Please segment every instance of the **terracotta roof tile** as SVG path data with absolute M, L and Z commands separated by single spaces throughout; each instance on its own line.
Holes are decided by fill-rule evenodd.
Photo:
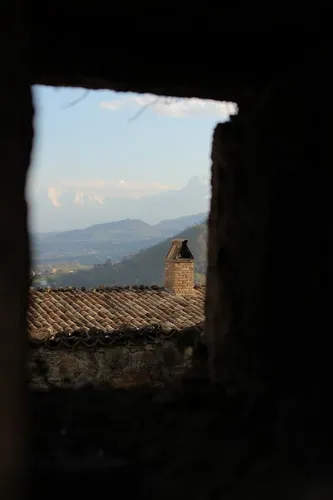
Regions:
M 98 330 L 107 333 L 115 332 L 125 326 L 129 328 L 140 328 L 154 324 L 160 324 L 166 329 L 179 330 L 197 325 L 203 322 L 204 316 L 205 287 L 195 287 L 192 296 L 182 297 L 171 293 L 164 289 L 154 288 L 124 288 L 116 287 L 107 289 L 102 288 L 91 290 L 68 289 L 48 290 L 39 291 L 34 289 L 30 289 L 30 304 L 27 316 L 29 338 L 36 340 L 44 340 L 65 332 L 71 334 L 80 331 Z

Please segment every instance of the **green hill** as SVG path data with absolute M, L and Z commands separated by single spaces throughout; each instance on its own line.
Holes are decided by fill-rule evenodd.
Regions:
M 165 258 L 170 247 L 173 238 L 182 238 L 188 240 L 188 244 L 195 258 L 195 265 L 196 281 L 201 281 L 206 273 L 207 253 L 207 228 L 206 224 L 199 224 L 183 231 L 175 236 L 164 241 L 147 249 L 142 250 L 135 255 L 109 267 L 94 268 L 86 271 L 80 271 L 67 275 L 59 276 L 55 284 L 60 287 L 65 286 L 85 287 L 89 288 L 101 285 L 108 285 L 106 286 L 119 285 L 123 286 L 130 285 L 163 285 Z

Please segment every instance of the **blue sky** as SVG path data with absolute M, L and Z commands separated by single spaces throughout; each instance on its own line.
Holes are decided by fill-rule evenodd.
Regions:
M 35 106 L 37 110 L 35 124 L 37 134 L 34 149 L 32 178 L 41 188 L 63 179 L 92 179 L 98 178 L 112 180 L 122 179 L 132 182 L 156 182 L 173 185 L 184 185 L 189 178 L 195 175 L 208 175 L 210 166 L 210 152 L 212 132 L 217 122 L 221 121 L 221 111 L 213 110 L 207 113 L 195 109 L 191 112 L 185 111 L 181 117 L 171 111 L 169 116 L 155 111 L 155 106 L 149 107 L 134 121 L 129 121 L 141 107 L 135 102 L 126 102 L 135 95 L 101 91 L 92 91 L 81 101 L 69 108 L 64 107 L 81 96 L 85 91 L 81 89 L 34 87 Z M 115 103 L 116 110 L 100 107 Z M 170 106 L 179 107 L 180 101 L 171 102 Z M 151 96 L 144 97 L 146 101 L 155 99 Z
M 146 105 L 156 100 L 156 96 L 106 91 L 90 91 L 83 100 L 71 105 L 87 91 L 83 89 L 34 87 L 35 114 L 35 142 L 27 189 L 33 219 L 45 211 L 44 219 L 50 219 L 48 210 L 62 207 L 60 199 L 64 194 L 75 203 L 81 203 L 80 196 L 89 196 L 101 200 L 106 197 L 140 197 L 168 189 L 178 189 L 183 187 L 192 176 L 209 177 L 212 132 L 217 123 L 228 119 L 228 112 L 233 113 L 233 108 L 223 103 L 193 99 L 161 99 L 146 108 Z M 137 112 L 146 109 L 134 120 Z

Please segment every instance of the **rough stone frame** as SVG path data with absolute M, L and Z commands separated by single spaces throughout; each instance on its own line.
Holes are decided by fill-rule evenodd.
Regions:
M 25 475 L 27 444 L 27 387 L 26 360 L 27 346 L 25 336 L 26 311 L 28 302 L 28 291 L 30 256 L 27 223 L 27 206 L 25 198 L 25 184 L 31 156 L 33 133 L 33 109 L 27 60 L 27 41 L 21 6 L 18 2 L 12 2 L 1 8 L 0 20 L 2 68 L 0 107 L 1 111 L 1 163 L 2 169 L 1 212 L 1 252 L 0 305 L 1 324 L 0 329 L 0 397 L 1 401 L 0 422 L 0 440 L 2 450 L 0 456 L 0 496 L 5 499 L 16 498 L 25 487 Z
M 233 124 L 216 130 L 215 139 L 220 136 L 221 149 L 212 151 L 221 168 L 213 168 L 213 184 L 219 197 L 212 200 L 213 212 L 210 217 L 210 230 L 208 283 L 214 298 L 215 310 L 207 307 L 207 328 L 214 359 L 219 360 L 217 365 L 213 363 L 212 372 L 217 379 L 226 377 L 233 389 L 239 385 L 245 393 L 249 389 L 244 382 L 250 380 L 250 393 L 260 393 L 264 379 L 268 381 L 271 397 L 279 402 L 280 417 L 285 420 L 291 412 L 295 401 L 302 404 L 307 416 L 313 418 L 313 407 L 321 414 L 320 428 L 328 424 L 323 416 L 332 378 L 331 367 L 331 333 L 326 326 L 331 324 L 332 274 L 332 235 L 330 218 L 332 179 L 331 119 L 332 115 L 331 79 L 325 66 L 330 59 L 328 48 L 323 43 L 316 62 L 308 53 L 299 55 L 301 69 L 286 77 L 288 85 L 283 85 L 275 73 L 273 79 L 275 88 L 265 103 L 267 114 L 241 102 L 241 116 Z M 0 284 L 1 288 L 1 308 L 0 391 L 2 408 L 0 414 L 0 440 L 2 447 L 0 466 L 0 497 L 6 499 L 18 497 L 18 478 L 24 478 L 24 440 L 26 420 L 25 339 L 24 314 L 27 302 L 28 278 L 28 241 L 24 195 L 24 183 L 30 159 L 32 136 L 32 109 L 30 83 L 37 79 L 30 76 L 26 63 L 26 39 L 21 19 L 20 2 L 7 3 L 1 18 L 2 73 L 1 117 L 3 126 L 1 138 L 3 165 L 6 169 L 7 183 L 17 189 L 7 190 L 3 182 L 2 199 L 1 239 L 2 265 Z M 253 207 L 253 195 L 261 182 L 268 187 L 269 200 L 260 197 L 259 207 L 268 203 L 269 211 L 258 226 L 265 229 L 262 235 L 255 231 L 250 238 L 269 241 L 266 264 L 254 290 L 248 289 L 244 280 L 244 287 L 237 288 L 224 263 L 245 263 L 242 272 L 249 277 L 261 255 L 249 255 L 247 264 L 241 249 L 237 227 L 228 223 L 241 220 L 233 202 L 244 195 L 249 206 Z M 240 333 L 242 322 L 251 325 L 243 335 L 235 335 L 228 351 L 221 339 L 233 332 Z M 304 241 L 310 242 L 306 247 L 304 261 L 300 260 L 294 271 L 288 257 L 286 239 L 294 259 L 303 253 Z M 241 158 L 232 146 L 235 140 L 241 140 L 249 156 Z M 244 188 L 244 179 L 248 179 L 247 167 L 253 169 L 259 181 Z M 223 205 L 222 189 L 232 190 L 227 205 Z M 245 369 L 246 377 L 233 367 L 235 359 Z M 229 230 L 233 236 L 227 249 L 223 243 Z M 222 304 L 226 313 L 222 319 L 216 308 Z M 252 340 L 251 349 L 245 352 L 243 342 Z M 47 83 L 47 72 L 39 76 L 39 83 Z M 230 94 L 220 97 L 228 99 L 233 90 L 229 80 L 229 86 L 225 87 Z M 262 208 L 254 207 L 249 213 L 260 215 Z M 224 188 L 219 183 L 225 175 L 229 178 Z M 246 304 L 247 297 L 257 297 L 258 301 Z M 214 265 L 219 274 L 219 280 L 212 275 Z M 295 222 L 307 214 L 295 231 Z M 315 95 L 315 102 L 309 104 L 309 96 Z M 226 148 L 227 158 L 223 157 L 223 141 Z M 222 359 L 229 361 L 223 365 L 220 356 L 223 343 Z M 292 207 L 296 197 L 298 202 L 297 210 Z M 232 373 L 225 373 L 225 366 L 229 366 Z M 307 203 L 311 198 L 313 212 Z M 78 78 L 76 83 L 82 85 L 83 79 Z M 252 69 L 245 65 L 243 73 Z M 94 86 L 90 78 L 86 86 Z M 285 202 L 281 210 L 280 198 Z M 209 285 L 215 281 L 215 290 Z M 309 313 L 303 318 L 303 309 Z M 215 369 L 223 366 L 222 373 Z M 213 304 L 211 294 L 207 300 Z M 292 287 L 288 278 L 292 275 Z M 261 93 L 260 84 L 256 92 Z M 217 85 L 214 89 L 217 98 Z

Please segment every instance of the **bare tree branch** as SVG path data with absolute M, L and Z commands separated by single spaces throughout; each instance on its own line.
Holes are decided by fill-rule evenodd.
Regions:
M 182 99 L 178 98 L 170 97 L 163 97 L 157 96 L 155 99 L 150 102 L 146 104 L 131 118 L 127 121 L 131 122 L 135 120 L 148 108 L 153 106 L 159 102 L 160 101 L 162 101 L 165 105 L 169 105 Z
M 62 107 L 62 109 L 67 109 L 75 105 L 81 101 L 85 98 L 86 98 L 90 91 L 88 88 L 81 96 L 73 101 L 72 101 L 68 104 Z
M 145 104 L 133 117 L 128 120 L 130 122 L 131 122 L 137 119 L 147 108 L 152 106 L 156 104 L 160 98 L 161 97 L 156 97 L 154 100 L 149 103 Z

